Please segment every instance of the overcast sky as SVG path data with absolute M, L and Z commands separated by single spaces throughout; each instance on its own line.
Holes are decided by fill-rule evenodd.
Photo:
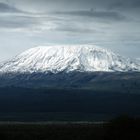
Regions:
M 136 58 L 140 58 L 140 0 L 0 0 L 0 61 L 8 59 L 20 53 L 29 48 L 39 46 L 50 44 L 95 44 L 104 48 L 111 49 L 111 50 L 127 57 Z

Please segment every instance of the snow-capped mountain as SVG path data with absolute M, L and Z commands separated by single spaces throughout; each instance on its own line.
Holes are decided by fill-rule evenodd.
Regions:
M 63 46 L 44 46 L 32 48 L 26 51 L 15 57 L 11 60 L 5 62 L 0 65 L 0 72 L 5 73 L 9 72 L 20 73 L 44 72 L 47 73 L 47 72 L 58 73 L 63 71 L 68 72 L 75 71 L 86 72 L 91 71 L 89 72 L 100 71 L 139 71 L 140 69 L 140 64 L 134 62 L 129 59 L 125 58 L 114 53 L 108 50 L 100 48 L 96 46 L 92 45 L 73 45 L 69 46 L 67 45 Z

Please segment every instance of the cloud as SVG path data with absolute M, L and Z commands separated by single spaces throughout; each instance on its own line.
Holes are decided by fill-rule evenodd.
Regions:
M 58 31 L 70 33 L 81 33 L 79 34 L 83 33 L 81 34 L 87 34 L 96 33 L 97 31 L 93 29 L 89 28 L 84 28 L 76 26 L 59 26 L 55 28 L 55 31 Z
M 34 20 L 30 17 L 23 16 L 19 16 L 15 15 L 17 16 L 13 16 L 9 15 L 11 16 L 1 17 L 0 18 L 1 18 L 0 23 L 0 28 L 3 28 L 8 29 L 6 28 L 11 29 L 9 28 L 13 29 L 22 28 L 31 27 L 34 23 L 35 25 L 35 20 Z
M 32 32 L 44 32 L 49 30 L 53 30 L 54 31 L 56 27 L 57 26 L 61 26 L 63 24 L 64 20 L 57 17 L 43 15 L 37 14 L 29 14 L 23 13 L 21 14 L 7 14 L 3 16 L 4 15 L 0 15 L 0 31 L 6 31 L 10 32 L 9 31 Z M 59 24 L 60 23 L 62 24 Z
M 122 20 L 126 19 L 126 17 L 117 12 L 111 11 L 99 11 L 91 9 L 92 10 L 81 10 L 77 11 L 79 10 L 75 11 L 61 11 L 53 12 L 57 15 L 62 15 L 77 16 L 85 17 L 94 18 L 104 19 L 111 20 Z
M 129 9 L 127 10 L 134 9 L 135 10 L 140 8 L 140 1 L 138 0 L 125 0 L 127 1 L 123 0 L 117 0 L 119 1 L 115 1 L 109 4 L 109 7 L 112 9 L 123 9 L 121 10 Z
M 4 13 L 8 13 L 6 12 L 11 13 L 18 13 L 22 12 L 22 11 L 13 6 L 11 6 L 5 3 L 0 2 L 0 12 Z
M 126 55 L 137 57 L 139 56 L 140 48 L 140 32 L 139 20 L 140 18 L 139 12 L 140 8 L 140 0 L 0 0 L 0 42 L 2 45 L 0 49 L 0 60 L 3 54 L 3 58 L 5 57 L 8 49 L 9 48 L 17 53 L 19 51 L 38 45 L 49 43 L 63 43 L 67 44 L 72 43 L 91 43 L 100 45 L 104 47 L 108 47 L 121 52 Z M 7 57 L 14 54 L 12 52 L 7 55 Z M 3 47 L 6 53 L 2 52 Z M 134 52 L 134 54 L 131 53 Z

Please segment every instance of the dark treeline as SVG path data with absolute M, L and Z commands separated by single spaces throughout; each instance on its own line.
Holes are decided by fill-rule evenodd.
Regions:
M 4 124 L 0 124 L 0 139 L 5 140 L 55 140 L 93 140 L 91 139 L 98 140 L 126 140 L 124 139 L 131 140 L 139 140 L 140 138 L 140 132 L 139 134 L 140 126 L 140 119 L 138 119 L 130 118 L 126 116 L 122 116 L 107 123 L 96 124 L 90 123 L 77 123 L 79 124 L 73 123 L 64 123 L 54 124 L 56 123 L 48 124 L 38 124 L 28 123 L 18 124 L 14 123 Z

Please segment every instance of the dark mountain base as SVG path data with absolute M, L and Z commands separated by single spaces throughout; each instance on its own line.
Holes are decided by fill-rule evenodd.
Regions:
M 46 73 L 30 73 L 32 74 L 26 73 L 22 74 L 20 73 L 10 73 L 0 74 L 0 87 L 20 87 L 36 89 L 39 88 L 62 89 L 91 89 L 91 90 L 104 92 L 105 91 L 112 92 L 116 91 L 120 93 L 139 93 L 140 91 L 140 73 L 138 72 L 72 72 L 68 73 L 62 72 L 56 74 L 50 73 L 44 74 Z
M 17 74 L 9 73 L 0 75 L 0 121 L 106 121 L 117 116 L 121 114 L 127 114 L 135 117 L 140 116 L 140 72 L 129 72 L 125 73 L 117 72 L 99 72 L 89 73 L 75 72 L 67 73 L 63 72 L 56 74 L 50 73 L 46 74 L 42 73 L 22 74 L 15 73 Z
M 122 114 L 127 114 L 130 116 L 136 117 L 140 116 L 140 94 L 123 93 L 115 92 L 105 92 L 89 90 L 77 89 L 35 89 L 15 88 L 0 88 L 0 121 L 32 121 L 38 121 L 36 122 L 45 121 L 107 121 L 113 118 Z

